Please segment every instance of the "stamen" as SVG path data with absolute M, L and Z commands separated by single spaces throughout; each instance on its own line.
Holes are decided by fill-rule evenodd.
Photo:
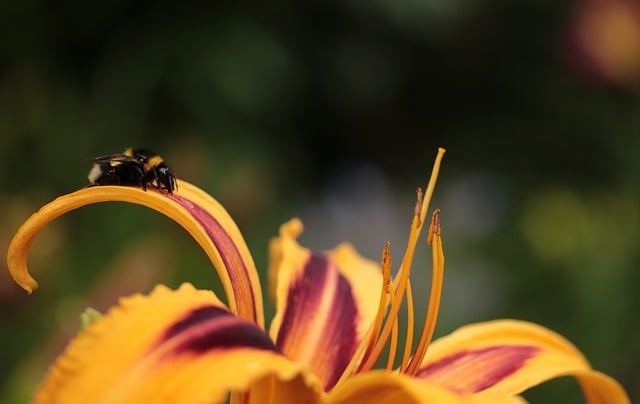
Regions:
M 390 294 L 392 290 L 391 289 L 391 267 L 392 261 L 390 251 L 390 243 L 391 242 L 387 241 L 383 250 L 383 254 L 381 260 L 381 264 L 383 279 L 383 284 L 385 294 Z
M 389 339 L 393 325 L 397 319 L 402 300 L 404 296 L 409 276 L 410 268 L 410 264 L 413 252 L 413 248 L 408 248 L 409 252 L 405 253 L 405 257 L 401 265 L 399 273 L 393 285 L 389 285 L 396 291 L 390 298 L 391 302 L 391 308 L 381 332 L 370 353 L 363 361 L 359 371 L 366 371 L 371 370 Z M 410 239 L 415 238 L 416 228 L 416 218 L 414 217 Z M 406 265 L 407 260 L 409 261 L 409 265 Z
M 428 309 L 420 338 L 414 354 L 406 370 L 407 374 L 414 375 L 422 362 L 433 336 L 437 319 L 441 297 L 444 268 L 444 256 L 442 246 L 441 231 L 439 217 L 439 211 L 437 208 L 433 213 L 428 241 L 431 241 L 432 250 L 433 270 L 431 290 Z
M 398 335 L 398 323 L 397 318 L 393 326 L 392 330 L 391 339 L 387 361 L 386 368 L 387 371 L 391 371 L 393 367 L 397 349 Z
M 419 186 L 416 191 L 417 195 L 416 206 L 415 204 L 414 211 L 414 217 L 418 218 L 420 221 L 418 222 L 418 226 L 422 226 L 420 215 L 423 202 L 423 194 L 422 190 Z
M 393 283 L 395 294 L 391 299 L 391 307 L 383 328 L 369 356 L 364 361 L 360 369 L 364 371 L 371 369 L 380 355 L 390 336 L 394 324 L 397 319 L 402 300 L 404 297 L 412 264 L 413 257 L 415 249 L 428 207 L 432 195 L 434 190 L 442 158 L 446 149 L 439 148 L 429 182 L 427 186 L 424 198 L 419 198 L 422 200 L 418 215 L 414 214 L 406 250 L 399 270 Z M 417 208 L 415 213 L 418 213 Z
M 385 310 L 389 300 L 393 295 L 393 288 L 391 284 L 391 266 L 390 243 L 388 240 L 383 250 L 381 261 L 383 280 L 381 291 L 381 295 L 379 301 L 379 305 L 376 317 L 374 323 L 373 333 L 363 359 L 363 361 L 368 358 L 379 334 L 385 314 Z
M 400 370 L 400 373 L 404 373 L 407 366 L 409 360 L 413 342 L 414 324 L 414 309 L 412 291 L 410 279 L 409 280 L 406 291 L 407 303 L 407 332 Z
M 434 235 L 436 231 L 436 226 L 439 230 L 440 225 L 439 218 L 439 214 L 440 210 L 436 209 L 433 213 L 432 218 L 432 220 L 429 227 L 427 238 L 427 243 L 430 247 L 431 246 L 433 245 L 433 241 Z
M 378 310 L 373 323 L 366 336 L 362 341 L 340 378 L 338 383 L 355 372 L 359 372 L 361 368 L 355 369 L 358 364 L 362 365 L 366 358 L 368 358 L 380 331 L 383 320 L 385 314 L 385 310 L 389 300 L 389 296 L 392 292 L 391 277 L 391 266 L 390 243 L 387 241 L 383 250 L 381 260 L 381 267 L 383 278 Z

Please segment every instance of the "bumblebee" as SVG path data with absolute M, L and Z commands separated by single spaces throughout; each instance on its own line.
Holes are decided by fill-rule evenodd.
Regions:
M 94 164 L 88 175 L 89 186 L 111 185 L 140 186 L 146 191 L 148 186 L 161 190 L 165 190 L 171 195 L 177 188 L 177 183 L 173 170 L 166 165 L 162 157 L 147 149 L 139 149 L 127 148 L 123 153 L 97 157 L 93 159 Z

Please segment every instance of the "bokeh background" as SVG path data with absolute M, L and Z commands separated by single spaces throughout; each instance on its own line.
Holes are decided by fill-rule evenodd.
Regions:
M 114 1 L 101 3 L 25 1 L 0 2 L 0 257 L 5 263 L 6 247 L 18 226 L 45 202 L 86 185 L 91 157 L 118 152 L 129 146 L 146 146 L 163 155 L 179 176 L 201 186 L 220 200 L 237 220 L 265 280 L 268 240 L 277 234 L 279 224 L 296 215 L 305 222 L 304 245 L 323 250 L 349 239 L 363 254 L 377 260 L 387 239 L 397 257 L 404 249 L 417 188 L 425 184 L 438 145 L 448 148 L 434 203 L 441 210 L 447 264 L 442 309 L 436 333 L 441 336 L 466 323 L 504 317 L 527 319 L 552 328 L 571 339 L 596 367 L 623 382 L 634 401 L 640 400 L 640 248 L 640 4 L 634 0 L 514 1 L 406 0 L 240 3 Z M 176 286 L 187 280 L 203 288 L 221 289 L 205 255 L 181 228 L 160 215 L 137 206 L 109 203 L 82 208 L 56 221 L 38 237 L 28 259 L 41 288 L 29 297 L 0 270 L 0 403 L 25 403 L 49 364 L 78 329 L 80 312 L 89 305 L 104 311 L 122 295 L 149 291 L 156 282 Z M 562 378 L 526 393 L 532 402 L 581 402 L 576 381 Z M 413 278 L 419 307 L 425 308 L 429 281 L 429 249 L 421 248 Z

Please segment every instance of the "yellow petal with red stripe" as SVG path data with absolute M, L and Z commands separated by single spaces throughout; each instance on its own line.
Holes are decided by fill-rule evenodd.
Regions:
M 265 378 L 273 377 L 285 391 L 291 382 L 292 390 L 306 391 L 313 398 L 323 393 L 316 379 L 305 371 L 306 367 L 292 362 L 282 355 L 263 330 L 254 323 L 232 315 L 212 292 L 197 290 L 189 284 L 183 284 L 176 292 L 159 285 L 149 296 L 137 295 L 122 299 L 120 304 L 76 337 L 52 366 L 34 398 L 35 403 L 207 403 L 225 402 L 229 391 L 244 391 Z
M 322 381 L 326 391 L 335 385 L 373 322 L 377 310 L 382 278 L 378 264 L 360 257 L 350 245 L 344 244 L 329 252 L 323 253 L 314 252 L 300 246 L 295 239 L 303 229 L 299 220 L 293 220 L 281 226 L 280 237 L 271 242 L 270 278 L 275 281 L 276 301 L 276 313 L 270 329 L 270 335 L 282 352 L 294 360 L 309 364 L 312 370 Z
M 179 191 L 169 194 L 150 189 L 146 192 L 136 187 L 106 186 L 89 187 L 60 197 L 44 206 L 24 223 L 14 237 L 10 245 L 7 256 L 8 268 L 15 281 L 30 293 L 37 288 L 37 283 L 29 274 L 27 266 L 27 252 L 33 240 L 46 225 L 61 215 L 77 208 L 94 203 L 110 201 L 121 201 L 142 205 L 155 210 L 173 219 L 185 228 L 206 252 L 221 278 L 227 296 L 230 309 L 241 317 L 257 322 L 260 326 L 264 326 L 262 293 L 255 265 L 244 240 L 234 221 L 220 204 L 204 191 L 184 181 L 178 181 Z
M 608 376 L 593 370 L 580 351 L 566 339 L 552 331 L 536 324 L 514 320 L 496 320 L 488 322 L 464 326 L 451 334 L 436 341 L 431 345 L 416 375 L 424 381 L 441 385 L 456 391 L 472 393 L 481 391 L 517 394 L 546 381 L 563 376 L 574 376 L 579 380 L 590 403 L 629 403 L 629 398 L 620 384 Z
M 451 404 L 458 403 L 481 404 L 499 404 L 524 403 L 521 398 L 498 393 L 465 394 L 455 392 L 434 384 L 429 384 L 404 375 L 382 371 L 374 371 L 357 375 L 338 385 L 327 397 L 326 402 L 333 404 L 349 404 L 356 403 L 379 404 L 419 404 L 426 403 Z

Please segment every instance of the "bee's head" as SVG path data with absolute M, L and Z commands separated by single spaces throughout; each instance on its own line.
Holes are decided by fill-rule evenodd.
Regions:
M 171 194 L 177 188 L 177 184 L 174 172 L 166 164 L 162 163 L 155 167 L 157 179 L 158 186 L 167 190 Z

